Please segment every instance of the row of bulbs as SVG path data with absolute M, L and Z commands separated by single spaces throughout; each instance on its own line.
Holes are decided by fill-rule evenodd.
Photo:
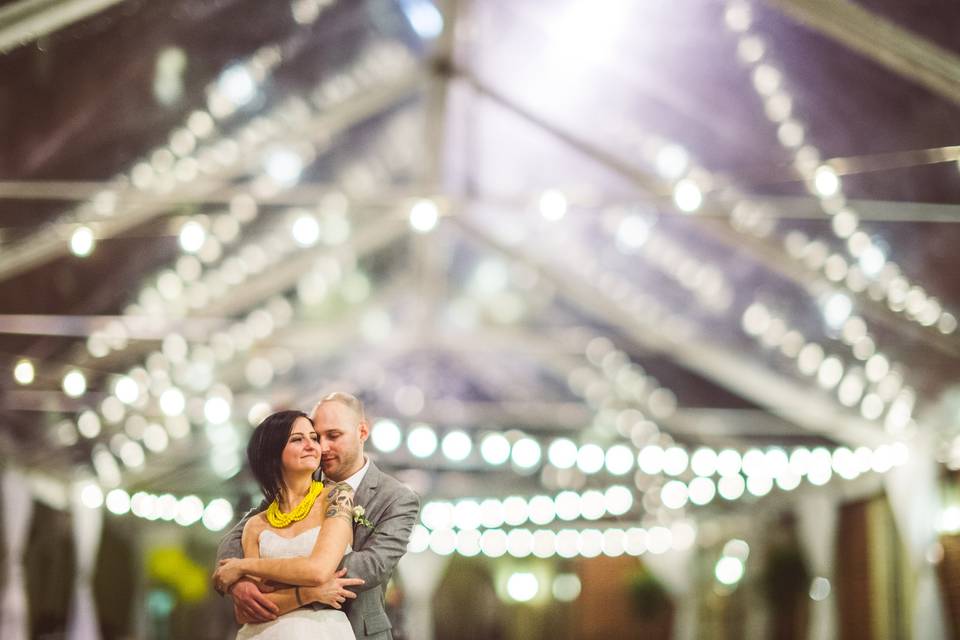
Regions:
M 129 436 L 119 432 L 110 439 L 110 449 L 129 468 L 139 468 L 144 462 L 144 452 L 139 440 L 152 452 L 161 452 L 166 448 L 169 438 L 177 439 L 189 434 L 189 421 L 183 417 L 186 412 L 194 422 L 207 422 L 208 436 L 223 444 L 223 432 L 234 430 L 227 424 L 232 414 L 232 394 L 220 384 L 212 388 L 198 406 L 196 398 L 189 398 L 180 387 L 203 391 L 213 383 L 213 360 L 230 358 L 253 345 L 253 341 L 269 335 L 293 317 L 293 307 L 283 298 L 278 296 L 226 331 L 216 333 L 211 340 L 212 348 L 196 347 L 193 360 L 187 358 L 189 347 L 181 335 L 170 334 L 164 338 L 161 350 L 147 358 L 146 369 L 138 366 L 127 375 L 114 377 L 111 392 L 100 405 L 100 413 L 85 410 L 80 415 L 75 428 L 64 429 L 64 423 L 57 428 L 63 444 L 75 442 L 77 432 L 87 438 L 96 438 L 101 432 L 101 417 L 108 423 L 120 424 L 129 412 L 123 427 Z M 258 356 L 247 363 L 245 372 L 251 384 L 262 387 L 269 383 L 276 371 L 282 372 L 291 365 Z M 107 487 L 119 484 L 119 473 L 109 451 L 94 456 L 95 467 Z M 234 456 L 213 456 L 211 462 L 218 474 L 228 477 L 239 470 L 240 460 Z M 86 384 L 81 372 L 71 371 L 65 378 L 65 390 L 78 397 L 83 394 Z M 156 399 L 156 406 L 164 416 L 162 425 L 153 420 L 148 421 L 134 410 L 147 408 L 152 394 Z M 15 377 L 22 382 L 33 379 L 32 363 L 19 362 L 15 370 Z M 336 278 L 341 271 L 338 265 L 327 277 Z M 349 275 L 344 282 L 345 292 L 352 279 Z
M 665 274 L 693 293 L 707 309 L 718 312 L 728 308 L 732 295 L 729 284 L 719 268 L 687 254 L 680 246 L 661 235 L 654 235 L 654 222 L 648 217 L 632 213 L 626 213 L 620 208 L 614 208 L 604 220 L 604 228 L 612 236 L 619 251 L 627 255 L 636 254 L 646 247 L 646 256 L 651 263 Z M 654 164 L 658 174 L 663 178 L 675 181 L 673 189 L 673 204 L 683 213 L 695 213 L 703 203 L 703 195 L 699 183 L 707 181 L 704 172 L 692 167 L 688 153 L 679 145 L 667 143 L 660 146 L 654 157 Z M 543 198 L 541 198 L 541 212 L 550 219 L 543 211 Z M 551 189 L 550 194 L 560 193 Z
M 835 236 L 846 243 L 847 250 L 856 264 L 851 264 L 839 254 L 830 255 L 825 243 L 811 244 L 811 248 L 822 246 L 823 259 L 803 261 L 810 268 L 822 272 L 834 282 L 844 281 L 854 292 L 867 290 L 874 299 L 886 299 L 892 311 L 904 312 L 913 320 L 925 326 L 935 326 L 945 335 L 957 331 L 956 317 L 944 310 L 938 300 L 903 276 L 898 265 L 888 260 L 879 244 L 859 229 L 859 216 L 848 204 L 843 194 L 841 178 L 832 166 L 821 163 L 819 150 L 804 141 L 806 127 L 793 116 L 793 99 L 783 87 L 783 73 L 773 64 L 764 60 L 767 48 L 762 37 L 750 31 L 753 21 L 751 5 L 745 0 L 729 0 L 725 14 L 725 26 L 738 37 L 737 57 L 751 70 L 754 90 L 764 102 L 766 114 L 771 121 L 778 125 L 778 139 L 783 146 L 794 154 L 794 166 L 805 179 L 809 191 L 820 199 L 822 208 L 831 218 L 831 228 Z M 876 278 L 876 286 L 870 283 Z
M 894 263 L 886 261 L 883 250 L 862 231 L 853 232 L 846 241 L 849 252 L 857 258 L 857 263 L 850 263 L 838 253 L 832 253 L 826 243 L 818 239 L 811 239 L 802 232 L 794 230 L 784 236 L 784 247 L 789 255 L 812 271 L 822 271 L 828 281 L 843 285 L 853 293 L 864 293 L 873 300 L 880 302 L 885 300 L 892 311 L 904 313 L 907 317 L 926 327 L 936 327 L 942 334 L 951 334 L 957 329 L 957 318 L 951 313 L 944 310 L 940 302 L 934 297 L 928 296 L 919 286 L 911 286 Z M 841 219 L 842 212 L 833 219 Z
M 414 527 L 408 549 L 415 553 L 430 550 L 441 555 L 448 555 L 455 552 L 465 556 L 482 555 L 497 557 L 507 554 L 517 557 L 535 556 L 544 558 L 556 555 L 567 558 L 576 556 L 593 557 L 602 554 L 613 556 L 626 554 L 662 553 L 668 550 L 689 548 L 695 540 L 695 530 L 688 522 L 680 521 L 669 527 L 619 529 L 545 530 L 512 529 L 508 531 L 495 527 L 480 531 L 465 520 L 458 522 L 458 529 L 441 525 L 450 523 L 450 516 L 460 517 L 466 512 L 461 508 L 445 515 L 441 503 L 429 503 L 425 514 L 436 527 L 431 530 L 419 524 Z M 114 515 L 130 514 L 151 521 L 168 521 L 187 527 L 199 522 L 210 531 L 220 531 L 233 521 L 234 512 L 230 502 L 218 497 L 205 504 L 199 497 L 191 495 L 179 498 L 169 494 L 156 495 L 140 491 L 132 495 L 121 489 L 112 489 L 105 496 L 97 483 L 86 483 L 80 494 L 82 504 L 91 509 L 105 508 Z
M 741 465 L 735 465 L 732 456 L 719 456 L 715 462 L 723 467 L 716 481 L 712 476 L 716 468 L 702 457 L 697 460 L 697 475 L 688 481 L 672 478 L 658 488 L 659 503 L 671 510 L 683 509 L 688 503 L 698 506 L 706 505 L 719 496 L 727 501 L 737 500 L 747 492 L 756 497 L 764 497 L 776 486 L 785 491 L 796 490 L 805 476 L 811 485 L 823 486 L 835 475 L 850 481 L 867 472 L 883 473 L 906 462 L 906 454 L 903 447 L 883 445 L 875 451 L 863 448 L 856 451 L 840 447 L 832 455 L 825 449 L 798 449 L 790 456 L 779 450 L 771 450 L 765 454 L 756 450 L 747 453 Z M 425 504 L 421 514 L 421 521 L 428 529 L 451 528 L 494 528 L 505 524 L 517 526 L 530 522 L 537 525 L 545 525 L 555 521 L 594 520 L 625 515 L 634 507 L 633 492 L 622 485 L 613 485 L 603 491 L 592 489 L 579 494 L 573 491 L 563 491 L 554 496 L 539 495 L 528 498 L 513 496 L 504 499 L 488 498 L 483 500 L 465 499 L 455 502 L 435 501 Z
M 427 459 L 439 452 L 451 462 L 462 462 L 478 451 L 481 459 L 490 466 L 500 466 L 508 463 L 520 470 L 533 470 L 546 461 L 558 469 L 577 469 L 589 476 L 604 471 L 614 476 L 624 476 L 635 469 L 649 475 L 681 476 L 689 471 L 698 476 L 731 476 L 742 472 L 749 476 L 775 476 L 778 470 L 793 468 L 799 476 L 807 474 L 811 466 L 831 468 L 836 460 L 845 470 L 836 472 L 843 476 L 865 472 L 871 469 L 883 472 L 894 466 L 905 462 L 908 451 L 902 443 L 882 445 L 875 450 L 863 446 L 854 451 L 844 447 L 834 449 L 797 447 L 788 452 L 780 448 L 772 448 L 765 451 L 755 448 L 742 452 L 729 448 L 718 451 L 708 447 L 701 447 L 691 452 L 679 445 L 664 447 L 652 444 L 644 446 L 638 451 L 624 444 L 615 444 L 606 448 L 594 443 L 578 444 L 568 438 L 556 438 L 545 444 L 527 435 L 489 432 L 478 438 L 458 428 L 448 432 L 440 439 L 435 428 L 425 423 L 411 423 L 405 436 L 397 422 L 382 418 L 372 425 L 371 440 L 374 447 L 384 453 L 394 453 L 405 443 L 410 454 L 416 458 Z M 856 465 L 850 468 L 846 465 L 848 459 L 856 459 Z
M 915 391 L 903 385 L 903 376 L 899 368 L 884 355 L 875 351 L 872 340 L 866 335 L 865 324 L 859 317 L 850 315 L 849 305 L 845 304 L 841 314 L 834 308 L 836 300 L 849 301 L 843 294 L 835 294 L 824 307 L 827 322 L 841 331 L 841 339 L 852 346 L 853 355 L 864 362 L 863 366 L 853 366 L 846 369 L 843 362 L 838 356 L 828 355 L 820 345 L 814 342 L 807 342 L 800 332 L 790 327 L 783 318 L 777 316 L 762 303 L 754 302 L 746 308 L 742 317 L 742 325 L 745 332 L 768 348 L 777 348 L 783 355 L 796 361 L 796 365 L 801 374 L 815 377 L 821 389 L 835 390 L 840 403 L 847 407 L 859 406 L 862 416 L 869 420 L 879 420 L 886 411 L 885 426 L 890 433 L 901 433 L 911 422 L 915 400 Z M 862 348 L 865 340 L 869 340 L 869 349 Z
M 680 245 L 667 238 L 664 234 L 655 234 L 651 228 L 653 223 L 636 214 L 614 214 L 608 223 L 618 249 L 625 254 L 637 254 L 642 248 L 647 261 L 663 273 L 691 292 L 706 309 L 715 313 L 721 313 L 729 307 L 732 299 L 732 290 L 721 269 L 706 261 L 693 256 Z
M 594 528 L 553 530 L 520 528 L 507 530 L 498 527 L 481 531 L 474 529 L 438 529 L 431 531 L 419 524 L 414 526 L 407 551 L 418 553 L 429 551 L 442 556 L 456 554 L 468 557 L 482 555 L 493 559 L 507 555 L 517 558 L 535 557 L 542 558 L 558 557 L 563 558 L 608 556 L 615 557 L 626 555 L 639 556 L 646 553 L 661 554 L 671 550 L 685 550 L 690 548 L 696 540 L 696 530 L 688 521 L 680 520 L 668 527 L 663 526 L 601 529 Z
M 798 365 L 803 373 L 817 376 L 822 387 L 831 388 L 840 385 L 838 391 L 842 402 L 849 407 L 863 398 L 862 414 L 869 419 L 879 418 L 885 410 L 884 400 L 893 401 L 890 393 L 865 393 L 856 368 L 845 378 L 842 363 L 836 357 L 826 357 L 819 345 L 805 343 L 802 335 L 786 326 L 782 319 L 773 317 L 763 305 L 756 303 L 747 308 L 743 316 L 743 329 L 769 347 L 779 347 L 788 357 L 798 357 Z M 910 389 L 901 390 L 902 378 L 885 357 L 875 353 L 875 343 L 866 330 L 866 325 L 862 318 L 851 315 L 852 303 L 847 295 L 836 293 L 825 297 L 822 305 L 825 321 L 832 330 L 840 332 L 845 343 L 852 345 L 855 357 L 867 361 L 867 378 L 873 381 L 875 377 L 885 378 L 881 386 L 888 388 L 895 382 L 893 393 L 897 398 L 888 415 L 888 428 L 897 433 L 909 423 L 914 397 Z M 793 257 L 806 261 L 811 268 L 818 268 L 824 264 L 829 279 L 834 282 L 842 280 L 846 270 L 837 268 L 837 256 L 828 258 L 825 244 L 820 261 L 813 264 L 806 238 L 799 232 L 790 232 L 785 238 L 786 249 Z M 687 172 L 689 160 L 684 150 L 676 145 L 663 144 L 656 158 L 658 172 L 664 177 L 675 178 Z M 878 249 L 864 244 L 865 237 L 853 236 L 852 241 L 862 253 L 863 267 L 876 276 L 884 266 L 883 256 L 877 254 Z M 830 171 L 819 171 L 815 184 L 821 189 L 833 189 Z M 915 296 L 908 304 L 910 314 L 918 316 L 923 314 L 922 300 Z M 954 326 L 952 316 L 946 314 L 943 318 L 946 327 Z M 733 9 L 734 22 L 743 19 L 738 9 Z M 876 272 L 869 271 L 869 267 L 876 267 Z
M 206 154 L 196 153 L 199 142 L 210 137 L 216 130 L 217 122 L 226 120 L 254 99 L 260 86 L 269 78 L 282 61 L 281 48 L 276 45 L 264 45 L 247 59 L 230 64 L 206 88 L 208 107 L 191 112 L 182 125 L 172 131 L 168 144 L 153 151 L 143 160 L 136 163 L 121 179 L 142 192 L 154 187 L 164 191 L 175 183 L 163 176 L 188 182 L 197 176 L 201 167 L 208 172 L 218 165 L 231 166 L 238 156 L 234 149 L 224 141 L 211 145 Z M 73 217 L 80 218 L 112 216 L 117 210 L 117 193 L 105 189 L 73 212 Z M 89 256 L 96 246 L 95 231 L 87 224 L 81 224 L 72 231 L 68 244 L 72 253 L 79 257 Z M 297 23 L 308 25 L 318 18 L 322 9 L 330 6 L 332 2 L 313 0 L 298 0 L 290 5 Z M 160 173 L 162 180 L 154 179 Z
M 569 389 L 596 410 L 595 425 L 600 431 L 610 430 L 603 425 L 614 425 L 617 432 L 622 436 L 631 438 L 635 444 L 654 437 L 660 432 L 655 420 L 667 420 L 673 416 L 677 408 L 677 396 L 673 391 L 662 384 L 604 336 L 595 336 L 587 342 L 584 353 L 587 363 L 593 367 L 580 367 L 571 371 L 567 379 Z M 609 407 L 623 407 L 627 409 Z
M 431 530 L 420 524 L 415 526 L 409 544 L 409 550 L 415 553 L 430 550 L 441 555 L 456 553 L 467 556 L 482 554 L 493 558 L 507 554 L 517 557 L 535 556 L 544 558 L 556 555 L 567 558 L 576 556 L 593 557 L 602 554 L 613 556 L 627 554 L 662 553 L 670 549 L 687 549 L 695 541 L 695 529 L 687 521 L 678 521 L 670 527 L 632 528 L 625 530 L 618 528 L 573 530 L 531 530 L 519 528 L 508 531 L 494 526 L 483 531 L 470 527 L 467 520 L 457 522 L 457 531 L 448 525 L 451 517 L 462 517 L 465 512 L 462 507 L 447 514 L 441 503 L 429 503 L 425 513 L 435 528 Z M 189 495 L 181 498 L 168 494 L 156 495 L 140 491 L 132 495 L 121 489 L 112 489 L 105 496 L 97 483 L 87 483 L 80 492 L 81 503 L 89 509 L 105 508 L 114 515 L 130 514 L 151 521 L 168 521 L 187 527 L 199 522 L 210 531 L 220 531 L 233 521 L 234 512 L 230 502 L 222 498 L 213 499 L 206 504 L 197 496 Z
M 201 282 L 202 264 L 211 264 L 222 259 L 224 246 L 237 240 L 243 227 L 255 219 L 258 211 L 257 180 L 253 182 L 250 193 L 234 197 L 227 212 L 213 216 L 199 215 L 188 219 L 179 230 L 179 242 L 184 254 L 176 263 L 176 269 L 160 270 L 154 284 L 143 289 L 129 313 L 152 313 L 162 308 L 181 315 L 189 308 L 196 310 L 205 306 L 213 299 L 224 296 L 229 287 L 240 285 L 247 275 L 261 271 L 278 258 L 277 251 L 290 250 L 290 242 L 285 240 L 282 232 L 268 239 L 269 249 L 253 244 L 246 246 L 233 256 L 224 259 L 219 269 L 212 269 Z M 345 216 L 346 202 L 340 194 L 331 194 L 320 202 L 320 218 L 307 211 L 292 211 L 290 228 L 285 230 L 301 248 L 312 246 L 322 237 L 326 244 L 341 244 L 349 235 L 349 224 Z M 237 135 L 238 139 L 261 144 L 279 135 L 279 129 L 302 130 L 311 110 L 300 100 L 293 97 L 278 106 L 272 115 L 254 119 Z M 263 161 L 264 175 L 276 189 L 293 185 L 317 150 L 313 144 L 302 144 L 299 148 L 275 146 L 266 149 Z M 342 85 L 351 72 L 331 79 L 319 89 L 327 102 L 331 99 L 328 94 L 336 93 L 339 101 L 347 99 L 373 82 L 380 75 L 361 74 L 356 70 L 356 75 L 365 77 L 364 82 L 345 82 L 349 89 L 327 90 L 326 85 Z M 365 68 L 386 57 L 386 50 L 393 50 L 389 44 L 372 47 L 355 66 Z M 394 62 L 388 67 L 392 69 L 398 64 Z
M 269 251 L 255 244 L 245 246 L 233 256 L 226 258 L 219 269 L 212 269 L 201 282 L 204 266 L 221 260 L 224 247 L 239 238 L 241 229 L 255 219 L 259 209 L 256 195 L 252 192 L 235 196 L 226 212 L 212 216 L 200 215 L 190 218 L 181 227 L 179 235 L 180 245 L 184 253 L 177 261 L 174 268 L 159 271 L 153 285 L 145 287 L 134 304 L 125 310 L 124 314 L 137 316 L 147 313 L 184 315 L 188 309 L 199 310 L 217 298 L 222 298 L 230 287 L 239 285 L 247 276 L 265 269 L 276 249 L 286 247 L 289 243 L 274 237 Z M 290 229 L 294 242 L 303 248 L 316 243 L 311 237 L 322 233 L 325 243 L 343 242 L 349 234 L 349 225 L 343 215 L 343 196 L 334 203 L 332 195 L 321 203 L 324 212 L 319 221 L 307 212 L 295 216 Z M 274 121 L 287 123 L 292 130 L 302 129 L 302 123 L 310 111 L 299 99 L 290 99 L 279 106 L 271 117 L 257 118 L 238 133 L 238 138 L 262 142 L 271 131 L 276 132 L 276 126 L 268 127 L 264 124 Z M 305 147 L 297 153 L 290 149 L 275 147 L 264 156 L 264 171 L 271 181 L 282 187 L 294 182 L 303 168 L 304 157 L 312 154 L 314 149 Z M 88 341 L 88 351 L 95 357 L 103 357 L 113 350 L 123 350 L 127 344 L 127 333 L 122 323 L 114 321 L 105 330 L 94 332 Z M 365 69 L 375 64 L 367 58 L 382 61 L 393 47 L 389 45 L 377 45 L 356 66 Z M 348 81 L 350 92 L 341 88 L 335 93 L 321 85 L 326 100 L 333 99 L 327 94 L 337 93 L 338 100 L 346 99 L 367 85 Z M 153 173 L 159 175 L 171 168 L 169 163 L 159 162 L 160 157 L 173 155 L 170 150 L 160 149 L 151 156 L 160 163 Z M 342 85 L 348 73 L 327 84 Z M 228 164 L 238 159 L 235 153 L 229 154 Z M 394 68 L 397 63 L 395 59 L 389 67 Z M 171 146 L 177 137 L 172 135 Z M 408 59 L 399 55 L 401 62 Z
M 170 494 L 157 495 L 144 492 L 138 492 L 131 495 L 122 489 L 113 489 L 105 495 L 99 485 L 91 482 L 84 485 L 80 491 L 80 501 L 86 508 L 95 509 L 104 507 L 111 513 L 117 515 L 131 514 L 150 521 L 162 521 L 173 522 L 186 528 L 200 521 L 206 529 L 215 532 L 223 530 L 234 519 L 234 513 L 231 503 L 223 498 L 216 498 L 205 504 L 198 496 L 190 495 L 179 498 Z
M 212 272 L 201 282 L 202 265 L 198 257 L 205 262 L 213 262 L 221 257 L 223 244 L 237 239 L 241 226 L 250 222 L 256 215 L 258 207 L 256 197 L 246 194 L 233 198 L 228 212 L 214 217 L 197 216 L 182 226 L 180 234 L 181 247 L 186 253 L 177 262 L 175 270 L 167 269 L 159 273 L 154 287 L 147 287 L 141 293 L 139 302 L 125 310 L 126 314 L 138 314 L 148 310 L 162 310 L 166 313 L 185 312 L 183 308 L 174 309 L 175 303 L 186 301 L 191 308 L 199 308 L 207 304 L 211 297 L 222 297 L 229 287 L 239 285 L 250 270 L 254 272 L 267 267 L 266 252 L 257 245 L 249 245 L 240 250 L 237 255 L 226 259 L 220 269 Z M 322 224 L 325 241 L 335 238 L 345 239 L 350 229 L 343 215 L 323 216 L 319 222 L 305 211 L 294 218 L 290 229 L 295 243 L 303 247 L 314 243 L 317 227 Z M 88 342 L 88 349 L 96 358 L 107 354 L 111 347 L 115 349 L 126 348 L 125 328 L 118 322 L 100 335 L 93 335 Z M 273 246 L 287 245 L 279 238 L 273 238 Z M 343 209 L 325 201 L 329 209 Z
M 622 208 L 614 208 L 604 220 L 605 230 L 612 236 L 619 251 L 628 255 L 637 253 L 645 248 L 649 261 L 666 275 L 693 293 L 707 309 L 719 312 L 729 307 L 732 297 L 732 292 L 720 268 L 688 255 L 680 246 L 663 237 L 654 238 L 652 220 L 646 216 L 624 212 Z M 715 179 L 705 171 L 692 165 L 689 155 L 680 145 L 658 140 L 652 147 L 657 147 L 651 158 L 657 172 L 660 176 L 673 182 L 673 204 L 683 213 L 695 213 L 703 203 L 702 185 L 711 185 Z M 540 213 L 548 220 L 559 220 L 569 207 L 563 193 L 555 189 L 549 189 L 540 196 Z
M 423 507 L 420 515 L 421 523 L 430 530 L 453 528 L 460 529 L 498 528 L 504 525 L 519 526 L 529 523 L 542 526 L 549 524 L 555 520 L 572 521 L 583 519 L 593 521 L 608 517 L 622 516 L 630 511 L 633 506 L 633 494 L 626 486 L 614 485 L 604 491 L 590 490 L 581 494 L 571 491 L 561 492 L 555 496 L 538 495 L 528 499 L 518 496 L 511 496 L 503 500 L 488 498 L 481 501 L 466 499 L 455 501 L 429 501 Z
M 581 242 L 576 242 L 568 229 L 555 229 L 558 236 L 556 243 L 563 246 L 564 261 L 560 269 L 576 269 L 577 277 L 622 307 L 624 314 L 629 314 L 631 321 L 658 326 L 662 330 L 669 332 L 679 339 L 685 336 L 687 328 L 681 319 L 671 317 L 669 323 L 663 322 L 670 314 L 657 297 L 637 288 L 636 282 L 617 271 L 606 267 L 595 252 Z M 539 242 L 526 247 L 537 255 L 532 256 L 534 261 L 548 264 L 556 260 L 556 252 L 547 250 L 551 243 Z M 556 210 L 566 212 L 567 202 L 561 191 L 549 190 L 550 197 L 545 201 L 563 203 Z M 504 216 L 496 222 L 509 229 L 516 229 L 516 220 Z M 487 215 L 499 215 L 496 211 L 490 210 Z
M 231 205 L 231 212 L 214 218 L 212 228 L 218 237 L 209 237 L 199 219 L 189 221 L 181 230 L 181 247 L 187 253 L 177 261 L 177 272 L 166 270 L 158 275 L 156 288 L 146 288 L 139 304 L 131 306 L 127 311 L 132 314 L 141 313 L 143 305 L 165 309 L 173 302 L 180 299 L 179 292 L 186 287 L 185 293 L 190 293 L 198 284 L 186 285 L 187 280 L 198 279 L 203 268 L 190 251 L 197 251 L 202 258 L 206 248 L 215 247 L 205 261 L 211 262 L 221 258 L 220 242 L 230 242 L 238 236 L 240 226 L 255 217 L 257 207 L 255 199 L 249 195 L 235 198 Z M 203 370 L 203 363 L 185 365 L 186 344 L 181 337 L 173 335 L 164 340 L 163 354 L 153 354 L 148 360 L 149 374 L 142 375 L 136 389 L 127 377 L 120 377 L 114 385 L 114 393 L 104 402 L 111 401 L 110 412 L 122 414 L 122 404 L 129 404 L 137 408 L 144 408 L 147 401 L 147 389 L 157 392 L 159 409 L 171 419 L 194 406 L 177 386 L 170 384 L 169 365 L 179 363 L 172 372 L 174 377 L 181 373 L 179 384 L 204 389 L 212 382 L 212 369 Z M 250 347 L 254 341 L 270 334 L 278 326 L 288 321 L 293 314 L 289 302 L 277 297 L 262 308 L 255 310 L 228 331 L 217 333 L 212 341 L 216 357 L 230 357 L 237 351 Z M 221 426 L 231 417 L 230 394 L 211 391 L 203 403 L 200 418 Z M 127 345 L 121 326 L 111 328 L 119 337 L 107 335 L 108 340 L 88 341 L 88 348 L 94 355 L 103 356 L 110 350 L 102 348 L 104 341 L 119 350 Z M 305 215 L 294 219 L 291 229 L 293 241 L 303 247 L 309 244 L 311 234 L 310 221 Z M 120 447 L 110 447 L 128 453 L 120 458 L 129 466 L 142 459 L 142 447 L 137 454 L 138 442 L 128 440 Z M 251 365 L 264 359 L 252 359 L 247 373 L 261 381 L 263 365 L 251 370 Z M 164 448 L 156 437 L 153 446 L 144 441 L 153 452 Z M 220 278 L 227 285 L 234 284 L 226 271 Z M 235 473 L 240 464 L 236 461 L 224 472 Z M 70 391 L 82 395 L 81 385 L 70 385 Z M 162 380 L 153 385 L 159 370 L 168 383 L 164 385 Z M 162 367 L 151 366 L 149 360 L 165 360 Z M 243 264 L 259 264 L 262 260 L 239 260 Z M 377 50 L 375 58 L 384 58 L 384 50 Z M 201 304 L 205 304 L 210 296 L 202 296 Z M 325 99 L 330 99 L 329 91 L 324 91 Z M 246 252 L 245 258 L 251 258 L 248 246 Z M 152 292 L 160 295 L 144 296 Z M 267 378 L 272 377 L 272 368 Z
M 662 553 L 672 549 L 682 550 L 690 547 L 695 541 L 696 531 L 687 521 L 678 521 L 670 527 L 589 529 L 538 530 L 489 528 L 483 531 L 462 527 L 455 531 L 449 527 L 430 530 L 419 524 L 414 527 L 408 547 L 409 552 L 417 553 L 429 550 L 440 555 L 460 554 L 466 556 L 483 555 L 494 558 L 508 554 L 518 558 L 533 556 L 544 558 L 555 556 L 569 558 L 577 556 L 594 557 L 602 554 L 613 557 L 625 554 Z M 86 508 L 95 509 L 103 507 L 116 516 L 129 514 L 151 521 L 173 522 L 185 527 L 200 523 L 210 531 L 221 531 L 233 521 L 234 512 L 230 502 L 222 498 L 215 498 L 206 504 L 198 497 L 191 495 L 179 498 L 169 494 L 156 495 L 140 491 L 132 495 L 121 489 L 112 489 L 105 496 L 97 483 L 87 483 L 80 492 L 81 502 Z

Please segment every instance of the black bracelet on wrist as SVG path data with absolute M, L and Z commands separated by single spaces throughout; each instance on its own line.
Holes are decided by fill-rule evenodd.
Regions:
M 299 586 L 295 587 L 295 594 L 296 600 L 299 606 L 303 606 L 304 604 L 301 598 L 301 596 Z

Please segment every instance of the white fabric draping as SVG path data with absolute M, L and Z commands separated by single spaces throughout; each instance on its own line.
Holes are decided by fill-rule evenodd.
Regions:
M 647 553 L 642 558 L 644 564 L 650 571 L 664 586 L 671 596 L 675 607 L 675 616 L 672 635 L 673 640 L 692 640 L 697 637 L 696 631 L 697 623 L 697 605 L 693 590 L 692 561 L 694 550 L 692 546 L 682 550 L 671 550 L 661 554 Z
M 416 554 L 408 554 L 402 557 L 398 565 L 398 569 L 402 580 L 406 599 L 405 605 L 408 637 L 426 640 L 433 640 L 433 613 L 432 609 L 433 595 L 447 565 L 450 557 L 427 552 Z
M 927 559 L 927 553 L 938 537 L 936 526 L 941 506 L 937 464 L 932 443 L 927 439 L 920 437 L 911 442 L 907 464 L 894 468 L 885 475 L 884 484 L 895 522 L 906 549 L 916 583 L 913 593 L 912 609 L 913 613 L 912 628 L 914 637 L 932 640 L 939 640 L 947 637 L 944 614 L 944 607 L 934 567 Z
M 833 586 L 834 580 L 834 564 L 839 506 L 837 500 L 826 489 L 798 499 L 795 508 L 797 519 L 797 531 L 800 543 L 814 576 L 827 578 Z M 809 630 L 809 639 L 814 640 L 830 640 L 836 636 L 836 599 L 832 590 L 830 595 L 823 600 L 811 602 L 811 616 Z
M 29 637 L 27 599 L 22 560 L 33 511 L 33 499 L 28 483 L 22 474 L 17 471 L 10 469 L 3 473 L 2 482 L 3 516 L 3 527 L 6 551 L 6 573 L 5 586 L 0 604 L 0 638 L 7 640 L 25 640 Z
M 92 581 L 101 537 L 103 517 L 101 508 L 92 509 L 85 506 L 80 499 L 80 490 L 78 486 L 72 493 L 71 499 L 72 515 L 72 529 L 76 560 L 75 589 L 67 625 L 67 640 L 100 640 L 100 632 L 93 593 Z

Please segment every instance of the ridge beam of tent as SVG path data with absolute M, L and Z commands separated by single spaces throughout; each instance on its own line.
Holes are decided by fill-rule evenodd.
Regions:
M 124 1 L 122 0 L 23 0 L 0 10 L 0 54 L 4 54 L 74 23 L 85 19 Z
M 920 36 L 852 2 L 839 2 L 835 0 L 766 0 L 767 4 L 774 7 L 796 21 L 859 53 L 903 77 L 914 82 L 955 103 L 960 104 L 960 57 Z

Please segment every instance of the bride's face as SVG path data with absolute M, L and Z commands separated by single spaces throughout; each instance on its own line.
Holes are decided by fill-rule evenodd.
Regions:
M 320 462 L 320 451 L 317 435 L 310 421 L 300 416 L 294 422 L 286 444 L 281 455 L 281 460 L 284 471 L 289 472 L 312 471 L 316 470 Z

